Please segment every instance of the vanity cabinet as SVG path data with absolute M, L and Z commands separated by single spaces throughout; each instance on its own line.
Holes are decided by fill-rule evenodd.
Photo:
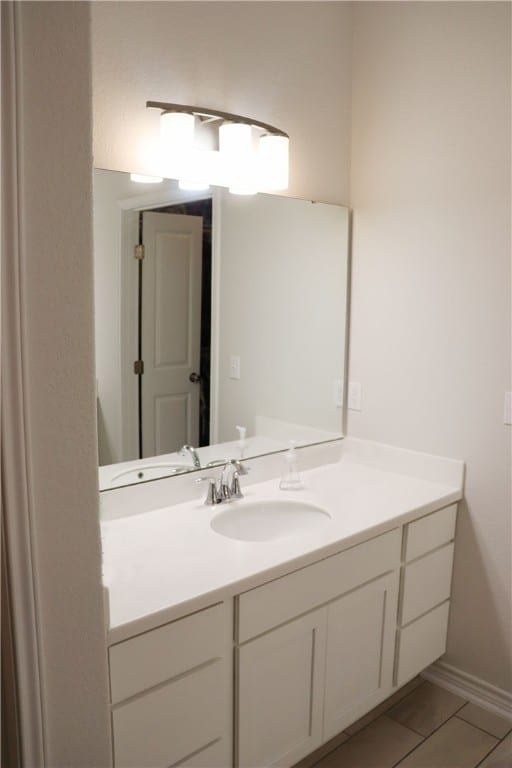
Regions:
M 109 650 L 114 760 L 115 768 L 166 768 L 177 765 L 198 768 L 224 768 L 231 764 L 231 692 L 229 683 L 231 644 L 229 629 L 231 618 L 226 604 L 222 603 L 112 646 Z
M 238 633 L 241 644 L 237 649 L 236 677 L 237 681 L 238 717 L 237 765 L 243 768 L 290 766 L 325 742 L 390 694 L 392 685 L 400 555 L 400 533 L 397 529 L 241 595 L 238 600 Z M 290 614 L 302 614 L 290 621 Z M 251 633 L 258 635 L 244 642 Z
M 289 768 L 376 706 L 445 652 L 450 602 L 456 511 L 454 504 L 255 587 L 209 607 L 111 646 L 109 652 L 114 768 L 231 768 Z

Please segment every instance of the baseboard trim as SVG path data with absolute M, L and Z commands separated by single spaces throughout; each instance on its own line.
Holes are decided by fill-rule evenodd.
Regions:
M 507 720 L 512 722 L 512 694 L 446 663 L 438 661 L 422 672 L 420 676 L 494 713 Z

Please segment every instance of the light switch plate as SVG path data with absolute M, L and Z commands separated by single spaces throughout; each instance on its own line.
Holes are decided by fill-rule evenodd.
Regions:
M 362 411 L 362 387 L 361 383 L 357 382 L 349 382 L 348 387 L 348 399 L 347 406 L 349 410 L 358 411 Z
M 240 378 L 240 357 L 236 355 L 230 355 L 230 367 L 229 378 L 237 380 L 241 379 Z
M 504 400 L 504 424 L 508 425 L 512 425 L 512 392 L 506 392 Z

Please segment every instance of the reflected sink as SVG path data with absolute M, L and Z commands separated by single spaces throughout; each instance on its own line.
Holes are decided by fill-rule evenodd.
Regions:
M 330 514 L 321 508 L 309 503 L 291 500 L 264 500 L 256 502 L 234 502 L 228 505 L 214 516 L 210 524 L 212 529 L 225 537 L 245 541 L 268 541 L 297 535 L 316 530 L 326 525 L 331 519 Z
M 189 464 L 165 463 L 156 463 L 154 464 L 149 464 L 123 471 L 113 476 L 110 485 L 114 487 L 166 477 L 172 475 L 184 473 L 195 468 Z

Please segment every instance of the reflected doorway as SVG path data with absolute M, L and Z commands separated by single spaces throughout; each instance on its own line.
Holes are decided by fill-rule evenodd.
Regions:
M 138 262 L 138 358 L 140 362 L 138 376 L 138 436 L 139 458 L 171 453 L 187 443 L 197 446 L 209 445 L 210 435 L 211 322 L 212 260 L 212 199 L 208 198 L 164 206 L 139 212 L 139 243 L 144 245 L 144 258 Z

